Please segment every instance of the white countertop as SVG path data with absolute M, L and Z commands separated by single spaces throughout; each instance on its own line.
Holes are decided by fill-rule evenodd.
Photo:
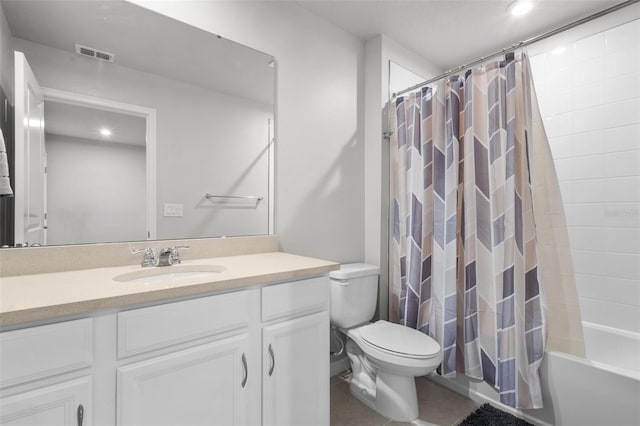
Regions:
M 337 263 L 278 252 L 263 253 L 182 261 L 184 265 L 210 265 L 223 267 L 224 271 L 205 277 L 149 283 L 116 282 L 113 277 L 142 268 L 138 265 L 132 266 L 119 266 L 6 277 L 0 278 L 0 326 L 4 326 L 92 312 L 99 310 L 192 296 L 220 291 L 227 291 L 252 286 L 305 278 L 323 274 L 339 268 Z

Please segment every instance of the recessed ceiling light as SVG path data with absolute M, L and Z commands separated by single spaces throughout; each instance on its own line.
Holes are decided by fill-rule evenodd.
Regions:
M 110 130 L 106 128 L 101 128 L 99 131 L 99 132 L 102 136 L 107 137 L 111 136 L 112 134 L 111 130 Z
M 533 7 L 532 1 L 528 0 L 515 0 L 509 5 L 508 9 L 513 16 L 522 16 L 528 13 Z

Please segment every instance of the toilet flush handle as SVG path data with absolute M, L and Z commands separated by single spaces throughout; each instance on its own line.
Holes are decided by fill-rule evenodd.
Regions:
M 271 365 L 268 374 L 270 376 L 272 376 L 275 366 L 275 359 L 273 349 L 271 344 L 269 344 L 268 349 L 270 356 L 271 361 Z

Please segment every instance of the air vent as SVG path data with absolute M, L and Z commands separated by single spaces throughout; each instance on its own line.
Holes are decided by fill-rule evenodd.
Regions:
M 78 44 L 76 44 L 76 53 L 96 59 L 109 62 L 113 62 L 115 55 L 107 52 L 102 51 Z

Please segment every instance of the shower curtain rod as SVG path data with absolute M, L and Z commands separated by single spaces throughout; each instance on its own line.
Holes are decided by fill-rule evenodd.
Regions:
M 467 69 L 485 62 L 487 59 L 512 52 L 518 49 L 548 38 L 580 25 L 631 5 L 640 1 L 640 0 L 627 0 L 616 5 L 573 22 L 531 38 L 520 42 L 489 55 L 449 70 L 437 76 L 398 92 L 391 94 L 393 98 L 420 88 Z

